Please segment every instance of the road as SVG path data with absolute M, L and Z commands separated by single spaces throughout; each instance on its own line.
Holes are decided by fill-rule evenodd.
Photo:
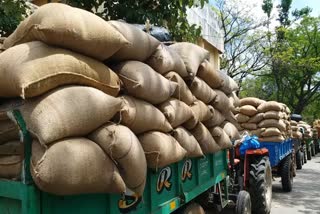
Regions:
M 302 169 L 297 171 L 297 175 L 294 179 L 293 191 L 289 193 L 282 192 L 280 179 L 276 179 L 273 183 L 273 197 L 271 214 L 320 214 L 320 153 L 316 157 L 312 157 L 312 160 L 307 162 Z

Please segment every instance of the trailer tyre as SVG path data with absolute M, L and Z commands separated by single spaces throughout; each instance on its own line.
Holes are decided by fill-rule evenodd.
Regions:
M 251 201 L 252 209 L 253 213 L 265 214 L 269 214 L 271 209 L 272 193 L 272 173 L 269 157 L 258 157 L 253 161 L 256 163 L 252 163 L 250 167 L 249 188 L 249 192 L 251 197 Z
M 304 163 L 307 163 L 307 152 L 306 145 L 304 145 L 303 148 L 303 155 Z
M 303 161 L 303 153 L 299 151 L 296 153 L 296 165 L 297 169 L 302 169 Z
M 251 214 L 251 202 L 250 195 L 247 191 L 243 191 L 243 190 L 239 192 L 237 199 L 235 210 L 235 214 Z
M 312 144 L 311 149 L 311 155 L 314 156 L 315 156 L 315 146 L 316 145 Z
M 307 151 L 307 160 L 311 160 L 311 152 L 312 148 L 311 150 L 310 146 L 308 146 Z
M 292 191 L 293 181 L 293 166 L 291 156 L 287 156 L 282 162 L 281 167 L 281 177 L 282 187 L 283 191 L 288 192 Z

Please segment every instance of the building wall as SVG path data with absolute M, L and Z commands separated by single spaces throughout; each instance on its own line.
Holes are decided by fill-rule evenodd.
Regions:
M 204 39 L 202 38 L 198 40 L 197 45 L 198 45 L 203 48 L 209 51 L 210 55 L 210 62 L 215 66 L 213 67 L 217 70 L 220 70 L 220 51 L 211 44 Z

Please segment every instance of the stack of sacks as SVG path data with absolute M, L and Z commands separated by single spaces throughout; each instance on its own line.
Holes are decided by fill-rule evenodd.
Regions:
M 293 120 L 291 120 L 290 123 L 291 128 L 292 132 L 292 138 L 297 139 L 302 139 L 302 134 L 299 129 L 298 124 L 299 123 Z
M 311 139 L 312 137 L 312 129 L 310 125 L 303 121 L 299 121 L 298 123 L 298 127 L 300 127 L 304 129 L 304 138 L 307 139 Z
M 318 130 L 316 128 L 312 128 L 312 138 L 316 139 L 317 137 L 318 139 Z
M 318 119 L 314 121 L 313 124 L 313 128 L 315 128 L 316 129 L 318 134 L 318 138 L 320 138 L 320 120 Z

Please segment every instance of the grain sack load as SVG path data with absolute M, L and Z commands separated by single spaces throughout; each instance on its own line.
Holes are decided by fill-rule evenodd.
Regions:
M 240 105 L 240 100 L 236 94 L 237 93 L 233 92 L 228 96 L 230 104 L 232 108 L 232 112 L 235 112 L 236 111 L 236 107 L 237 109 Z
M 165 77 L 168 79 L 173 82 L 176 82 L 178 85 L 173 95 L 172 96 L 177 99 L 182 101 L 189 105 L 190 105 L 197 100 L 190 90 L 183 79 L 175 72 L 170 72 L 165 75 Z
M 249 121 L 250 119 L 250 117 L 244 114 L 240 113 L 238 114 L 235 115 L 235 116 L 238 122 L 241 123 L 245 123 Z
M 263 137 L 259 137 L 259 141 L 264 142 L 281 142 L 285 140 L 285 138 L 281 135 L 279 135 L 277 136 Z
M 24 151 L 23 144 L 18 141 L 9 141 L 4 144 L 0 145 L 0 178 L 13 179 L 19 179 L 22 169 L 22 164 L 24 155 Z
M 132 97 L 126 96 L 122 97 L 123 102 L 123 106 L 120 113 L 120 122 L 124 125 L 130 128 L 135 134 L 139 134 L 147 131 L 156 130 L 154 131 L 168 132 L 172 131 L 172 127 L 165 117 L 161 111 L 152 105 L 144 101 L 136 99 Z
M 273 127 L 269 127 L 269 128 L 264 129 L 264 131 L 262 131 L 260 135 L 263 137 L 265 137 L 278 136 L 282 134 L 280 130 L 277 128 Z
M 187 71 L 194 76 L 196 76 L 200 64 L 206 60 L 209 60 L 209 56 L 210 56 L 208 51 L 194 44 L 185 42 L 180 42 L 169 46 L 170 49 L 172 49 L 178 53 L 184 62 L 186 67 Z
M 203 124 L 207 127 L 212 127 L 219 126 L 224 122 L 226 118 L 225 117 L 222 113 L 215 109 L 213 109 L 211 117 L 207 120 L 203 121 Z
M 59 48 L 49 46 L 41 42 L 29 42 L 29 43 L 18 45 L 7 50 L 0 55 L 0 96 L 5 97 L 15 97 L 19 96 L 25 98 L 37 96 L 57 87 L 70 84 L 91 86 L 101 90 L 104 92 L 116 97 L 120 89 L 120 81 L 117 75 L 110 69 L 102 63 L 88 57 Z
M 219 88 L 221 87 L 223 83 L 223 79 L 221 79 L 219 72 L 217 72 L 214 68 L 213 64 L 212 64 L 207 60 L 205 60 L 200 66 L 198 70 L 197 75 L 199 77 L 203 80 L 212 88 Z
M 147 161 L 148 168 L 158 169 L 171 164 L 179 161 L 183 159 L 187 155 L 187 151 L 182 147 L 180 145 L 173 137 L 168 134 L 163 133 L 155 131 L 150 131 L 152 132 L 147 132 L 139 136 L 139 139 L 144 150 Z
M 38 187 L 42 191 L 57 195 L 71 195 L 89 193 L 123 193 L 126 187 L 115 165 L 112 161 L 97 144 L 85 138 L 70 138 L 60 141 L 58 141 L 51 145 L 46 149 L 36 141 L 32 142 L 31 174 L 35 183 Z
M 210 132 L 213 137 L 217 143 L 220 147 L 220 148 L 225 149 L 230 148 L 232 147 L 232 143 L 228 135 L 222 128 L 217 126 L 218 127 L 216 127 L 209 129 Z
M 259 106 L 261 106 L 259 105 L 265 102 L 265 101 L 258 98 L 252 97 L 246 97 L 241 99 L 240 100 L 240 106 L 249 105 L 253 106 L 257 108 Z
M 198 142 L 196 139 L 189 131 L 182 127 L 175 128 L 172 135 L 178 142 L 187 152 L 186 158 L 187 157 L 201 157 L 204 155 Z
M 284 110 L 284 108 L 283 104 L 275 101 L 268 101 L 263 103 L 257 107 L 258 112 L 262 112 L 264 113 L 268 111 L 280 111 Z
M 203 153 L 205 154 L 209 154 L 214 153 L 221 150 L 221 148 L 216 142 L 207 128 L 200 122 L 199 122 L 195 128 L 191 130 L 191 132 L 199 143 Z
M 239 110 L 240 112 L 241 113 L 250 117 L 255 116 L 253 115 L 257 114 L 257 110 L 254 106 L 248 105 L 243 105 L 245 106 L 241 106 Z
M 285 113 L 284 112 L 276 111 L 268 111 L 264 113 L 264 119 L 284 119 L 285 116 L 284 115 Z
M 238 130 L 236 126 L 231 123 L 227 121 L 222 124 L 221 123 L 221 127 L 229 137 L 231 141 L 237 140 L 240 139 L 240 135 Z
M 227 113 L 231 111 L 231 107 L 229 99 L 224 92 L 223 92 L 219 90 L 213 90 L 215 91 L 217 95 L 215 99 L 211 103 L 214 108 L 218 110 L 223 114 L 227 112 Z
M 118 72 L 119 76 L 124 84 L 126 91 L 131 95 L 149 102 L 153 104 L 158 104 L 163 102 L 173 95 L 177 87 L 177 83 L 171 81 L 163 77 L 163 76 L 156 72 L 148 65 L 138 61 L 126 61 L 121 63 L 114 67 L 114 71 Z
M 190 75 L 187 71 L 183 61 L 179 55 L 173 50 L 171 49 L 167 46 L 163 44 L 160 44 L 154 53 L 150 56 L 146 62 L 146 63 L 156 71 L 161 74 L 165 74 L 171 71 L 175 71 L 177 73 L 183 78 L 188 78 L 191 76 Z
M 224 92 L 224 93 L 228 95 L 235 91 L 239 90 L 239 87 L 237 83 L 229 76 L 223 71 L 219 71 L 220 77 L 223 81 L 222 80 L 222 85 L 219 89 Z
M 65 4 L 53 3 L 46 4 L 38 9 L 30 16 L 23 21 L 14 32 L 4 42 L 4 47 L 7 49 L 18 44 L 39 40 L 51 45 L 58 46 L 75 51 L 100 60 L 104 60 L 108 58 L 118 51 L 122 47 L 128 45 L 129 43 L 120 33 L 104 20 L 90 12 L 76 8 L 71 7 Z
M 179 126 L 190 119 L 193 115 L 193 112 L 189 106 L 183 102 L 178 100 L 174 98 L 172 98 L 168 100 L 160 105 L 159 108 L 173 128 L 175 128 Z
M 8 119 L 6 120 L 0 120 L 0 144 L 10 141 L 15 140 L 19 140 L 20 136 L 19 133 L 19 129 L 17 125 L 12 121 Z
M 135 26 L 134 25 L 119 21 L 108 21 L 108 24 L 110 24 L 122 34 L 129 43 L 129 44 L 121 47 L 111 58 L 111 59 L 116 61 L 131 60 L 145 61 L 149 57 L 153 54 L 160 43 L 157 39 L 146 33 Z
M 284 122 L 283 121 L 283 120 L 270 119 L 266 119 L 264 120 L 263 120 L 257 125 L 261 128 L 268 128 L 275 127 L 279 129 L 280 131 L 284 131 L 286 130 L 286 126 Z
M 241 127 L 245 129 L 246 130 L 256 130 L 258 127 L 259 126 L 255 123 L 251 123 L 247 122 L 245 123 L 241 123 Z
M 256 123 L 257 124 L 263 120 L 264 118 L 264 113 L 257 113 L 257 114 L 251 117 L 247 122 L 252 123 Z
M 195 104 L 191 105 L 191 109 L 193 113 L 191 118 L 185 123 L 182 125 L 186 128 L 189 129 L 189 130 L 194 128 L 197 124 L 199 122 L 207 121 L 208 120 L 214 116 L 212 115 L 214 110 L 212 106 L 206 104 L 199 100 L 195 102 L 193 103 Z
M 193 94 L 198 99 L 207 104 L 208 104 L 215 99 L 217 95 L 215 91 L 211 89 L 209 85 L 207 85 L 204 81 L 197 77 L 195 77 L 190 86 L 190 89 Z
M 138 194 L 142 196 L 145 186 L 146 182 L 147 166 L 146 160 L 143 149 L 138 139 L 130 129 L 124 126 L 109 123 L 97 129 L 97 130 L 90 134 L 88 138 L 98 144 L 109 157 L 116 163 L 119 170 L 120 174 L 128 188 Z
M 19 108 L 26 123 L 28 131 L 38 138 L 41 144 L 48 144 L 54 141 L 68 137 L 81 136 L 85 136 L 97 128 L 111 119 L 121 108 L 122 103 L 121 99 L 110 96 L 95 88 L 80 86 L 69 86 L 65 87 L 61 87 L 41 96 L 28 100 Z

